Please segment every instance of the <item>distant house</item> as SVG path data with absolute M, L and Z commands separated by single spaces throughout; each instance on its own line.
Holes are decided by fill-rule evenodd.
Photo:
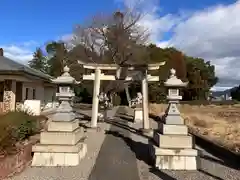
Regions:
M 4 58 L 4 53 L 2 48 L 0 48 L 0 112 L 5 112 L 10 110 L 14 110 L 17 106 L 22 104 L 26 100 L 40 100 L 42 105 L 46 104 L 53 101 L 55 97 L 56 89 L 56 85 L 51 82 L 52 77 L 48 75 L 36 70 L 5 57 Z
M 232 100 L 231 93 L 231 89 L 228 89 L 224 91 L 215 91 L 211 92 L 211 96 L 210 94 L 212 101 L 227 101 Z

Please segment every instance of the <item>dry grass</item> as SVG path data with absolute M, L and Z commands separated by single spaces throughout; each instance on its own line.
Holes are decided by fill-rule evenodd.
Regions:
M 213 105 L 203 106 L 179 105 L 179 109 L 183 118 L 185 119 L 185 123 L 193 130 L 197 133 L 206 137 L 209 139 L 214 141 L 238 153 L 240 153 L 240 106 L 231 106 L 227 105 L 227 106 L 221 105 L 223 106 L 217 106 Z M 167 106 L 166 104 L 150 104 L 150 113 L 157 115 L 162 115 L 165 110 Z

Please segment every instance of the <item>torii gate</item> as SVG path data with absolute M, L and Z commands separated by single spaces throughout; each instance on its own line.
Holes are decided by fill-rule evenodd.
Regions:
M 98 110 L 99 104 L 99 100 L 98 96 L 100 92 L 100 81 L 103 80 L 114 81 L 119 79 L 114 75 L 106 75 L 103 73 L 101 73 L 101 70 L 115 70 L 115 71 L 119 70 L 119 65 L 115 64 L 94 64 L 90 63 L 92 64 L 85 64 L 82 66 L 86 69 L 96 70 L 95 71 L 95 73 L 91 73 L 90 75 L 83 75 L 83 80 L 94 80 L 94 87 L 93 94 L 92 109 L 91 128 L 97 128 Z M 137 79 L 142 81 L 142 88 L 143 104 L 142 102 L 143 108 L 143 131 L 147 131 L 150 130 L 149 118 L 148 105 L 148 81 L 159 81 L 159 76 L 152 76 L 147 72 L 153 70 L 158 70 L 161 66 L 165 65 L 165 62 L 160 62 L 162 63 L 150 64 L 146 65 L 145 73 L 141 79 Z M 139 65 L 133 65 L 126 68 L 129 70 L 139 70 Z M 133 76 L 126 76 L 125 81 L 130 81 L 135 80 Z

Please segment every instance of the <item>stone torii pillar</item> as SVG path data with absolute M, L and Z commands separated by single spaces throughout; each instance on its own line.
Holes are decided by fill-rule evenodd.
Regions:
M 85 64 L 82 66 L 86 69 L 96 70 L 95 71 L 95 73 L 91 73 L 90 75 L 83 75 L 83 80 L 94 80 L 93 100 L 92 109 L 91 127 L 93 128 L 97 128 L 98 111 L 99 103 L 99 98 L 98 98 L 100 90 L 100 82 L 101 80 L 105 80 L 112 81 L 119 80 L 115 75 L 106 75 L 103 73 L 101 73 L 101 70 L 114 70 L 118 73 L 119 66 L 115 64 Z M 153 64 L 149 64 L 146 68 L 145 73 L 142 77 L 126 76 L 125 79 L 120 79 L 120 80 L 127 81 L 142 81 L 143 101 L 143 130 L 146 131 L 150 130 L 149 120 L 148 109 L 148 81 L 159 81 L 159 77 L 157 76 L 152 76 L 146 72 L 153 70 L 157 70 L 166 63 L 164 62 L 160 62 L 162 63 Z M 141 65 L 130 66 L 126 68 L 131 71 L 142 69 L 142 65 Z
M 99 100 L 98 96 L 100 92 L 100 83 L 101 69 L 97 68 L 95 69 L 94 88 L 93 92 L 92 109 L 92 114 L 91 127 L 96 127 L 97 125 L 98 114 L 99 104 Z
M 148 132 L 150 129 L 149 116 L 148 101 L 148 86 L 147 71 L 146 71 L 142 81 L 142 97 L 143 119 L 143 128 L 142 130 L 146 132 Z M 159 82 L 159 79 L 158 80 Z

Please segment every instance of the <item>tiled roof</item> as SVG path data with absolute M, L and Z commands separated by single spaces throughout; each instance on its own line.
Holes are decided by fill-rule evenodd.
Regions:
M 3 56 L 0 56 L 0 72 L 25 72 L 23 73 L 29 74 L 33 76 L 37 76 L 38 77 L 46 80 L 50 80 L 54 78 L 40 71 L 34 69 L 22 64 L 8 58 Z

